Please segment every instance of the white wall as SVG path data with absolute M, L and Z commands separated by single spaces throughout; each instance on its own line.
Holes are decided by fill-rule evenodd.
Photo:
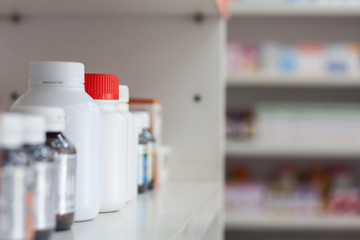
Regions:
M 8 108 L 10 102 L 7 95 L 12 91 L 26 92 L 27 86 L 28 63 L 32 61 L 43 60 L 56 60 L 79 61 L 85 63 L 87 72 L 110 73 L 119 75 L 121 84 L 128 84 L 132 97 L 158 98 L 163 102 L 164 114 L 164 142 L 171 147 L 173 164 L 171 177 L 175 180 L 219 180 L 222 176 L 222 136 L 224 93 L 224 61 L 225 22 L 217 17 L 207 19 L 201 24 L 195 23 L 191 18 L 177 17 L 137 18 L 133 17 L 113 18 L 55 18 L 38 18 L 26 19 L 18 25 L 5 21 L 0 21 L 0 97 Z M 203 97 L 201 103 L 194 103 L 193 98 L 194 94 L 199 94 Z

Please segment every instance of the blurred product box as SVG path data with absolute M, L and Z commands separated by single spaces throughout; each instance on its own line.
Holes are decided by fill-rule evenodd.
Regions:
M 150 116 L 150 127 L 149 129 L 155 139 L 156 143 L 155 149 L 156 153 L 155 160 L 155 187 L 158 188 L 168 179 L 170 166 L 170 149 L 167 147 L 162 145 L 162 122 L 163 124 L 162 115 L 162 105 L 160 101 L 155 99 L 130 99 L 129 103 L 131 111 L 144 111 L 149 112 Z
M 282 75 L 289 76 L 293 75 L 314 77 L 319 76 L 358 76 L 360 73 L 360 44 L 355 42 L 351 43 L 303 43 L 290 45 L 272 41 L 266 42 L 260 46 L 256 46 L 244 43 L 237 39 L 229 39 L 227 51 L 228 59 L 228 74 L 231 76 L 238 76 L 242 74 L 256 73 L 264 74 L 268 76 L 273 76 Z
M 227 212 L 235 213 L 247 217 L 258 217 L 265 216 L 286 217 L 290 216 L 303 217 L 328 216 L 358 216 L 360 213 L 360 193 L 354 182 L 354 173 L 348 166 L 332 164 L 326 166 L 312 165 L 306 167 L 300 168 L 292 164 L 281 164 L 276 167 L 275 170 L 270 172 L 268 177 L 264 177 L 260 180 L 256 178 L 248 178 L 253 175 L 248 168 L 239 163 L 230 170 L 227 175 L 227 182 L 225 192 L 225 202 Z M 246 178 L 239 178 L 238 175 L 247 176 Z
M 360 141 L 360 106 L 356 104 L 342 104 L 290 103 L 261 103 L 256 106 L 255 110 L 255 121 L 254 125 L 256 129 L 256 139 L 262 141 L 278 141 L 283 142 L 288 141 L 296 143 L 311 143 L 316 142 L 324 145 L 333 143 L 350 144 Z

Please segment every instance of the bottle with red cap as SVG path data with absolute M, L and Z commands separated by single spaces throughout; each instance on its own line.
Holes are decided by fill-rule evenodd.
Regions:
M 119 210 L 125 205 L 127 188 L 127 149 L 126 118 L 118 111 L 117 106 L 119 99 L 119 80 L 117 76 L 108 74 L 85 74 L 85 90 L 95 101 L 98 105 L 102 113 L 102 154 L 100 162 L 101 176 L 101 181 L 100 212 L 110 212 Z

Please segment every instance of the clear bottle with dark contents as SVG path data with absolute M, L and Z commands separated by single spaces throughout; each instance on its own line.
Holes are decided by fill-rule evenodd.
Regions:
M 35 173 L 35 183 L 34 206 L 34 213 L 35 219 L 34 223 L 35 235 L 35 240 L 49 240 L 55 227 L 55 202 L 56 198 L 55 195 L 56 177 L 55 179 L 56 167 L 56 160 L 57 154 L 55 151 L 44 145 L 46 140 L 45 131 L 45 121 L 41 116 L 33 115 L 24 115 L 24 148 L 27 152 L 33 164 Z
M 148 188 L 148 176 L 147 172 L 148 172 L 147 166 L 148 162 L 148 153 L 147 146 L 148 142 L 146 137 L 144 134 L 143 130 L 144 126 L 140 112 L 134 112 L 133 115 L 134 113 L 135 124 L 137 129 L 138 135 L 138 156 L 137 169 L 138 169 L 137 173 L 138 189 L 138 193 L 145 193 Z
M 142 131 L 141 133 L 146 139 L 147 163 L 147 177 L 148 189 L 153 189 L 154 187 L 155 179 L 156 171 L 155 173 L 156 167 L 155 165 L 156 161 L 156 155 L 155 140 L 153 136 L 149 130 L 150 124 L 150 117 L 149 113 L 144 111 L 139 111 L 141 112 L 137 112 L 137 114 L 140 118 L 142 122 Z
M 74 145 L 66 139 L 66 138 L 59 130 L 54 132 L 47 132 L 47 139 L 46 144 L 51 148 L 57 151 L 58 155 L 58 179 L 59 177 L 58 196 L 59 196 L 57 209 L 58 211 L 56 217 L 56 230 L 66 230 L 70 229 L 74 219 L 75 207 L 75 181 L 76 159 L 76 151 Z
M 140 173 L 138 171 L 138 193 L 143 193 L 147 190 L 148 186 L 148 165 L 147 167 L 148 162 L 147 139 L 145 135 L 144 135 L 142 131 L 139 135 L 139 144 L 138 151 L 139 149 L 138 156 L 139 160 L 138 161 L 139 166 L 137 167 L 142 168 Z
M 156 161 L 156 142 L 153 136 L 150 131 L 146 128 L 144 129 L 143 130 L 143 135 L 146 137 L 147 141 L 147 148 L 148 156 L 147 156 L 149 160 L 148 161 L 148 174 L 149 178 L 148 189 L 153 189 L 154 187 L 156 171 L 156 165 L 155 167 Z
M 23 143 L 23 138 L 22 134 L 23 128 L 22 116 L 17 114 L 4 113 L 0 118 L 0 150 L 2 157 L 0 176 L 0 235 L 0 239 L 22 239 L 31 240 L 34 236 L 34 228 L 33 224 L 34 220 L 33 211 L 34 179 L 34 173 L 32 164 L 26 153 L 22 147 Z
M 76 184 L 75 180 L 76 174 L 76 151 L 74 146 L 62 133 L 65 128 L 65 113 L 62 108 L 50 107 L 27 106 L 23 106 L 17 109 L 19 111 L 43 116 L 45 118 L 46 126 L 46 145 L 51 149 L 57 153 L 55 161 L 56 173 L 56 182 L 55 191 L 56 201 L 55 205 L 56 219 L 56 229 L 57 231 L 70 229 L 74 221 L 75 205 L 75 196 Z

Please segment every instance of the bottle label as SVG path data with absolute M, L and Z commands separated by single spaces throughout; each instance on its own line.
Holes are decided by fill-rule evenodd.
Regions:
M 76 167 L 76 154 L 66 154 L 58 153 L 58 168 L 57 175 L 58 179 L 57 198 L 57 214 L 61 214 L 61 215 L 69 213 L 73 213 L 75 210 L 75 201 Z
M 139 144 L 138 153 L 138 184 L 139 186 L 145 184 L 147 184 L 147 151 L 146 146 Z
M 154 144 L 150 142 L 148 143 L 147 164 L 147 181 L 149 182 L 153 180 L 154 178 L 153 173 L 154 155 Z
M 30 239 L 33 235 L 33 217 L 31 205 L 32 205 L 33 193 L 33 169 L 25 166 L 5 166 L 1 172 L 1 182 L 0 205 L 0 239 Z
M 35 228 L 38 230 L 43 230 L 50 229 L 54 228 L 55 224 L 55 188 L 55 162 L 36 162 L 35 165 L 35 214 Z

